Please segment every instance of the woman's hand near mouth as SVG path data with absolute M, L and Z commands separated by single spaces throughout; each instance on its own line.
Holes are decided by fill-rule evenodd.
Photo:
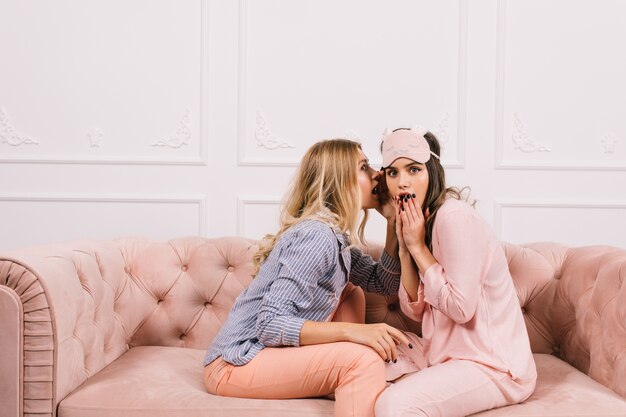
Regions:
M 401 210 L 398 219 L 403 242 L 415 261 L 419 269 L 423 274 L 433 264 L 437 262 L 428 248 L 425 243 L 425 226 L 426 220 L 430 214 L 428 209 L 424 214 L 421 205 L 412 195 L 404 198 L 403 210 Z

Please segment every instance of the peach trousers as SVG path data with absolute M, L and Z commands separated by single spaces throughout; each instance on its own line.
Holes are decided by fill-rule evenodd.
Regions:
M 321 397 L 335 394 L 334 417 L 374 417 L 374 410 L 376 399 L 386 386 L 384 362 L 374 350 L 366 346 L 348 342 L 333 343 L 295 347 L 265 348 L 244 366 L 234 366 L 218 358 L 204 368 L 204 384 L 209 393 L 224 396 L 263 399 L 283 399 Z M 363 291 L 352 284 L 348 284 L 332 317 L 332 321 L 364 322 L 365 300 Z

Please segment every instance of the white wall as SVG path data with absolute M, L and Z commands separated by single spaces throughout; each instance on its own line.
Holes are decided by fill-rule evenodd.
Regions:
M 257 238 L 276 229 L 280 200 L 301 156 L 316 139 L 344 136 L 360 139 L 372 161 L 381 162 L 377 147 L 383 128 L 423 124 L 438 134 L 444 145 L 443 159 L 451 185 L 470 185 L 479 210 L 503 240 L 517 242 L 548 240 L 578 245 L 605 243 L 626 248 L 626 56 L 624 52 L 626 2 L 619 0 L 447 0 L 431 1 L 231 0 L 39 1 L 1 0 L 0 11 L 0 250 L 70 239 L 139 235 L 165 239 L 185 235 L 242 235 Z M 368 229 L 369 239 L 382 240 L 383 223 L 375 216 Z

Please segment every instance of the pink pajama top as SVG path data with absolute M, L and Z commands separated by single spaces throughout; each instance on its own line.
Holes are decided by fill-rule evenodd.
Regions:
M 489 226 L 467 202 L 450 198 L 439 208 L 433 228 L 432 243 L 433 255 L 438 262 L 428 268 L 421 277 L 416 302 L 410 302 L 404 287 L 400 286 L 399 293 L 401 309 L 409 317 L 422 323 L 423 349 L 404 350 L 408 356 L 413 354 L 412 363 L 432 366 L 451 360 L 470 360 L 507 374 L 520 384 L 536 384 L 536 370 L 523 317 L 503 248 Z

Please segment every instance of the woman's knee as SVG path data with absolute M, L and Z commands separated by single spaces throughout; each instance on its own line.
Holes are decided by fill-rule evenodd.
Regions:
M 396 411 L 394 407 L 393 401 L 390 400 L 389 390 L 387 389 L 381 393 L 376 402 L 375 407 L 375 417 L 396 417 Z
M 412 400 L 410 393 L 397 392 L 396 387 L 392 384 L 379 395 L 375 405 L 375 416 L 378 417 L 420 417 L 418 416 L 428 417 L 428 414 L 416 407 L 412 407 L 405 402 Z
M 350 343 L 349 349 L 355 363 L 359 367 L 368 369 L 372 368 L 378 370 L 384 374 L 385 372 L 385 366 L 383 361 L 379 354 L 373 349 L 367 346 L 359 344 L 354 343 Z

